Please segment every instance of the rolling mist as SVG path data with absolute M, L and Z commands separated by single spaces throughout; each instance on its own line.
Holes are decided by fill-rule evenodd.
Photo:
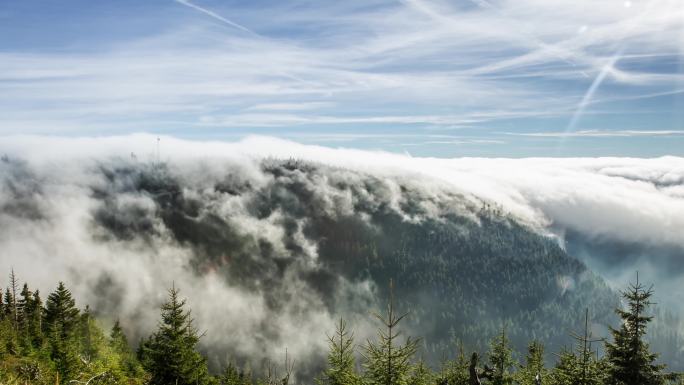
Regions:
M 180 288 L 200 329 L 207 332 L 200 345 L 216 369 L 232 358 L 257 368 L 265 359 L 280 362 L 286 349 L 297 358 L 302 373 L 315 373 L 326 350 L 326 335 L 340 316 L 350 320 L 360 344 L 376 331 L 370 312 L 385 306 L 389 278 L 448 263 L 432 257 L 467 256 L 468 240 L 484 239 L 485 246 L 472 252 L 512 262 L 511 272 L 531 272 L 530 290 L 545 290 L 545 299 L 531 293 L 525 314 L 552 314 L 557 305 L 577 306 L 577 319 L 563 319 L 569 324 L 579 320 L 584 306 L 592 308 L 599 333 L 611 319 L 611 306 L 617 304 L 615 293 L 639 271 L 641 280 L 655 283 L 656 301 L 679 313 L 683 295 L 674 289 L 683 277 L 684 239 L 684 159 L 672 157 L 653 159 L 603 158 L 561 159 L 437 159 L 370 151 L 325 148 L 254 136 L 235 143 L 199 142 L 163 137 L 140 135 L 101 138 L 5 137 L 0 145 L 0 259 L 4 267 L 49 293 L 64 276 L 80 305 L 88 304 L 105 324 L 118 318 L 134 342 L 156 327 L 159 306 L 171 284 Z M 430 318 L 421 308 L 459 313 L 459 309 L 446 309 L 428 290 L 442 290 L 431 286 L 418 293 L 400 282 L 397 290 L 405 310 L 422 303 L 407 326 L 406 335 L 426 336 L 425 353 L 440 356 L 443 347 L 430 345 L 431 336 L 467 340 L 468 328 L 443 330 L 457 315 Z M 481 298 L 492 325 L 480 326 L 489 333 L 521 309 L 503 309 L 494 301 L 497 282 L 476 282 L 469 292 L 459 282 L 469 282 L 467 277 L 454 277 L 455 265 L 445 268 L 443 279 L 457 281 L 444 295 L 494 291 Z M 549 335 L 555 347 L 562 343 L 558 335 Z M 469 315 L 460 320 L 466 325 L 478 319 Z M 432 247 L 441 249 L 421 256 L 419 251 Z M 676 320 L 667 326 L 679 331 L 681 326 Z M 536 254 L 514 255 L 519 250 Z M 505 245 L 522 244 L 518 250 Z

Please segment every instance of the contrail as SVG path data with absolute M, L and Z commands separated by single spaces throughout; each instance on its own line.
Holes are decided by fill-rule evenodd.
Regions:
M 194 4 L 186 0 L 174 0 L 177 2 L 186 6 L 190 7 L 211 17 L 231 26 L 238 29 L 255 36 L 259 36 L 257 33 L 241 25 L 223 17 L 220 15 L 212 11 Z
M 574 129 L 578 120 L 582 115 L 587 106 L 591 101 L 596 91 L 609 73 L 613 68 L 615 64 L 620 58 L 622 53 L 622 49 L 619 49 L 602 68 L 601 70 L 585 93 L 565 131 L 568 132 Z
M 570 132 L 574 131 L 577 123 L 582 116 L 587 106 L 590 104 L 595 93 L 605 79 L 608 74 L 614 67 L 617 61 L 621 58 L 623 49 L 621 47 L 601 69 L 601 70 L 585 93 L 582 99 L 578 105 L 569 123 L 564 131 L 565 135 L 562 136 L 556 147 L 556 153 L 560 153 Z

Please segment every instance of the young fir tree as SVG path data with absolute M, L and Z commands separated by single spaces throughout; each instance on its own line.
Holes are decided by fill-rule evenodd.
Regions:
M 26 317 L 29 325 L 29 334 L 33 348 L 38 349 L 43 345 L 44 337 L 42 328 L 43 314 L 43 305 L 39 290 L 36 290 L 33 295 L 33 299 L 30 308 L 27 309 Z
M 360 379 L 355 370 L 355 363 L 353 334 L 347 330 L 346 322 L 341 318 L 333 336 L 328 336 L 329 352 L 327 357 L 328 367 L 323 373 L 322 377 L 316 381 L 322 385 L 351 385 L 360 383 Z
M 9 289 L 11 289 L 11 300 L 9 304 L 10 306 L 10 313 L 15 331 L 19 332 L 19 313 L 17 304 L 18 296 L 18 282 L 15 274 L 13 269 L 11 269 L 10 278 L 10 285 Z
M 468 385 L 470 377 L 469 371 L 470 361 L 466 356 L 465 351 L 462 344 L 459 344 L 459 352 L 454 360 L 449 360 L 443 363 L 441 370 L 436 379 L 437 383 L 448 385 Z
M 110 332 L 110 346 L 118 353 L 130 352 L 130 347 L 126 336 L 121 327 L 119 319 L 117 319 L 114 324 Z
M 144 342 L 141 351 L 143 365 L 151 374 L 150 384 L 157 385 L 186 385 L 207 384 L 210 378 L 207 372 L 206 360 L 195 349 L 200 337 L 194 325 L 189 311 L 184 311 L 185 300 L 179 299 L 179 292 L 174 286 L 169 291 L 169 299 L 161 308 L 161 320 L 158 330 Z
M 12 327 L 11 320 L 4 316 L 0 318 L 0 359 L 4 358 L 5 355 L 14 354 L 16 353 L 16 335 Z
M 579 374 L 581 371 L 578 358 L 571 349 L 564 348 L 558 355 L 558 359 L 555 366 L 552 370 L 550 375 L 551 377 L 551 382 L 555 385 L 580 385 L 580 378 Z
M 422 358 L 416 364 L 411 367 L 411 371 L 410 376 L 408 382 L 409 385 L 434 385 L 436 377 L 430 368 Z
M 13 299 L 11 291 L 8 286 L 5 291 L 4 301 L 3 306 L 3 318 L 8 320 L 14 328 L 14 322 L 13 305 L 14 299 Z
M 118 365 L 127 377 L 141 377 L 143 370 L 130 347 L 128 340 L 120 324 L 119 320 L 116 320 L 110 332 L 109 345 L 118 358 Z
M 96 361 L 100 361 L 110 359 L 111 353 L 109 342 L 103 331 L 99 326 L 92 314 L 89 306 L 86 306 L 80 317 L 79 333 L 80 341 L 80 350 L 82 358 L 87 362 L 95 363 Z
M 417 351 L 418 341 L 408 338 L 403 345 L 399 345 L 398 341 L 400 333 L 397 329 L 398 324 L 407 314 L 399 316 L 395 313 L 392 291 L 392 284 L 390 281 L 390 298 L 386 317 L 375 314 L 382 324 L 382 328 L 378 330 L 378 342 L 368 340 L 363 353 L 365 360 L 366 375 L 368 383 L 374 385 L 404 385 L 408 383 L 411 366 L 411 359 Z
M 654 318 L 646 314 L 647 307 L 653 303 L 649 300 L 653 293 L 651 288 L 647 288 L 638 282 L 638 274 L 636 284 L 632 284 L 621 294 L 627 303 L 627 310 L 615 309 L 622 321 L 622 325 L 617 329 L 611 328 L 613 342 L 607 342 L 605 345 L 608 364 L 608 377 L 606 381 L 608 385 L 659 385 L 664 383 L 664 378 L 662 372 L 665 366 L 654 363 L 657 358 L 657 354 L 651 353 L 648 344 L 644 340 L 647 324 Z
M 238 370 L 238 368 L 231 362 L 230 362 L 220 377 L 220 381 L 221 385 L 244 385 L 245 381 L 244 374 Z
M 592 338 L 589 328 L 589 313 L 587 308 L 585 311 L 585 322 L 583 335 L 572 333 L 573 338 L 577 341 L 576 345 L 577 363 L 576 383 L 580 385 L 597 385 L 602 384 L 605 374 L 604 361 L 600 360 L 597 355 L 592 349 L 591 344 L 602 340 Z
M 77 329 L 79 321 L 79 311 L 75 306 L 75 302 L 69 291 L 61 281 L 57 289 L 49 295 L 46 304 L 45 315 L 43 325 L 47 336 L 50 350 L 50 355 L 63 382 L 72 379 L 77 373 L 80 362 L 78 355 L 78 336 Z
M 502 333 L 494 338 L 491 343 L 490 351 L 488 355 L 488 358 L 493 370 L 491 383 L 495 385 L 508 385 L 513 384 L 513 376 L 510 372 L 510 369 L 516 366 L 508 338 L 505 333 L 505 328 L 502 328 Z
M 25 283 L 20 293 L 21 297 L 17 302 L 18 320 L 18 331 L 21 347 L 25 350 L 29 350 L 33 347 L 31 329 L 32 310 L 34 306 L 33 301 L 33 294 L 29 289 L 27 284 Z
M 516 376 L 517 382 L 521 385 L 551 384 L 548 378 L 548 372 L 544 364 L 544 348 L 542 344 L 535 340 L 528 345 L 527 353 L 525 359 L 525 364 L 521 366 Z

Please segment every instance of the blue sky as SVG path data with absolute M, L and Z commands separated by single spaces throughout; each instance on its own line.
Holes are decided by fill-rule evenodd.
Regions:
M 329 146 L 387 150 L 421 156 L 453 157 L 466 156 L 635 156 L 684 155 L 684 6 L 680 0 L 520 0 L 274 1 L 158 0 L 110 2 L 6 0 L 0 3 L 0 135 L 26 134 L 72 136 L 104 136 L 148 132 L 193 139 L 232 140 L 251 134 L 268 135 Z

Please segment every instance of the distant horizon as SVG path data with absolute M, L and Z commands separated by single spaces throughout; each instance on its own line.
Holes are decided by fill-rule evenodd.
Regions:
M 50 142 L 58 143 L 96 142 L 123 142 L 136 139 L 137 143 L 131 143 L 131 148 L 147 148 L 150 155 L 156 152 L 157 138 L 161 139 L 161 149 L 165 152 L 164 143 L 170 140 L 198 144 L 234 145 L 247 141 L 256 140 L 277 141 L 281 142 L 285 145 L 315 146 L 330 150 L 353 151 L 361 151 L 369 153 L 382 153 L 413 158 L 453 160 L 469 158 L 478 159 L 509 159 L 513 160 L 540 159 L 638 159 L 644 160 L 666 158 L 684 158 L 684 153 L 670 153 L 660 152 L 658 147 L 652 151 L 644 151 L 635 155 L 618 151 L 607 151 L 599 153 L 594 153 L 590 151 L 581 151 L 577 153 L 556 153 L 551 150 L 547 151 L 539 150 L 526 153 L 521 153 L 512 148 L 498 153 L 482 151 L 467 147 L 452 152 L 436 153 L 421 151 L 414 151 L 410 148 L 374 147 L 370 144 L 366 145 L 354 145 L 354 140 L 338 140 L 333 142 L 323 141 L 304 140 L 300 137 L 255 134 L 233 135 L 227 135 L 221 138 L 160 134 L 152 132 L 130 132 L 132 133 L 108 135 L 110 134 L 92 135 L 77 134 L 71 135 L 49 134 L 18 134 L 0 135 L 0 155 L 12 155 L 19 158 L 24 157 L 12 149 L 15 143 Z M 57 147 L 48 151 L 58 158 L 63 151 Z M 120 155 L 131 155 L 120 148 Z M 173 157 L 173 153 L 166 152 L 165 156 Z

